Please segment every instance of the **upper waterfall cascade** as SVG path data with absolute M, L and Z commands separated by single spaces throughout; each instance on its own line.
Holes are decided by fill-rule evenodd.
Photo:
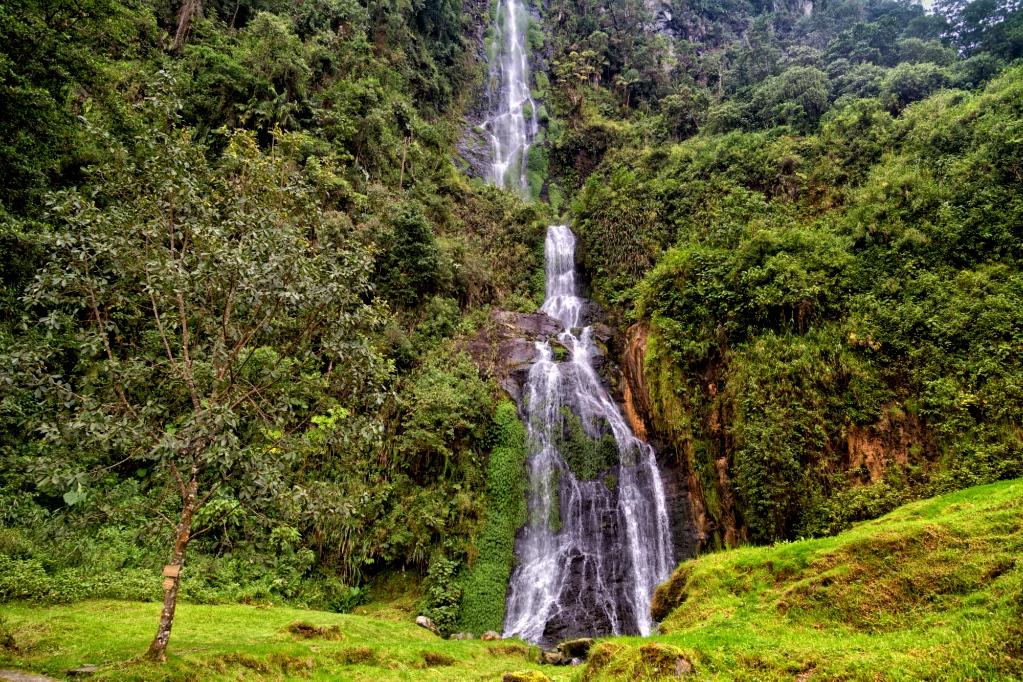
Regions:
M 546 297 L 542 310 L 565 326 L 557 339 L 570 351 L 570 358 L 557 363 L 550 343 L 537 342 L 538 359 L 531 369 L 520 406 L 529 432 L 529 523 L 518 533 L 515 550 L 520 562 L 513 571 L 509 585 L 504 629 L 506 636 L 517 636 L 534 643 L 553 643 L 567 637 L 618 634 L 650 634 L 654 626 L 649 610 L 654 587 L 668 578 L 674 566 L 668 513 L 664 489 L 652 447 L 635 437 L 619 409 L 603 387 L 593 361 L 598 352 L 592 326 L 583 326 L 587 301 L 578 295 L 575 273 L 575 237 L 567 226 L 550 226 L 546 239 Z M 578 480 L 558 450 L 568 408 L 586 429 L 608 428 L 616 441 L 619 463 L 593 481 Z
M 497 58 L 491 65 L 491 82 L 496 81 L 501 85 L 496 109 L 483 125 L 489 136 L 492 153 L 491 181 L 495 184 L 509 187 L 524 195 L 527 190 L 527 157 L 529 148 L 539 129 L 537 108 L 530 94 L 530 75 L 526 42 L 529 20 L 529 12 L 520 0 L 498 0 L 498 20 L 494 23 L 496 44 L 501 48 Z

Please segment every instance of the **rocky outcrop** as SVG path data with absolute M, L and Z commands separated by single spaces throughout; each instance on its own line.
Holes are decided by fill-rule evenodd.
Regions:
M 624 410 L 634 432 L 655 447 L 671 508 L 676 555 L 681 560 L 711 547 L 737 547 L 747 539 L 742 503 L 735 491 L 733 463 L 732 406 L 734 399 L 715 385 L 727 377 L 727 367 L 714 364 L 703 369 L 698 376 L 688 377 L 701 385 L 702 400 L 696 408 L 663 384 L 669 383 L 659 359 L 648 364 L 647 347 L 652 333 L 641 323 L 629 328 L 621 361 Z M 848 486 L 867 485 L 884 480 L 893 471 L 932 466 L 939 456 L 930 430 L 924 422 L 897 402 L 884 405 L 875 424 L 850 424 L 841 430 L 841 437 L 827 442 L 825 455 L 842 464 Z
M 487 79 L 474 86 L 469 94 L 465 114 L 460 125 L 460 134 L 452 160 L 455 166 L 469 177 L 485 179 L 490 177 L 492 163 L 489 137 L 482 128 L 486 118 L 493 105 L 493 96 Z M 471 19 L 466 28 L 465 38 L 472 49 L 474 62 L 485 72 L 489 70 L 484 40 L 486 30 L 490 24 L 490 3 L 486 0 L 462 0 L 462 13 Z
M 496 378 L 499 384 L 517 404 L 521 401 L 523 387 L 528 377 L 529 369 L 539 356 L 535 343 L 551 341 L 562 329 L 562 325 L 543 312 L 525 313 L 497 310 L 491 316 L 489 323 L 476 336 L 463 346 L 473 359 L 484 376 Z
M 645 354 L 648 331 L 645 326 L 636 324 L 629 328 L 621 365 L 623 376 L 622 385 L 624 413 L 635 435 L 649 443 L 648 425 L 651 421 L 649 398 L 644 371 Z
M 933 460 L 936 456 L 936 449 L 930 432 L 919 418 L 902 410 L 898 405 L 893 403 L 885 406 L 877 423 L 868 426 L 850 425 L 846 444 L 847 450 L 846 470 L 858 475 L 863 483 L 875 482 L 883 478 L 889 467 L 893 465 L 903 468 L 912 463 L 917 464 L 923 461 Z

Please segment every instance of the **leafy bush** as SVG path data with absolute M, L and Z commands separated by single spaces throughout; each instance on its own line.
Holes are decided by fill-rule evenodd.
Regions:
M 510 401 L 504 401 L 498 405 L 493 424 L 493 447 L 487 469 L 488 506 L 485 526 L 477 544 L 479 555 L 461 579 L 464 590 L 458 624 L 459 629 L 479 635 L 489 630 L 500 632 L 503 628 L 506 592 L 514 560 L 514 541 L 516 530 L 526 523 L 525 472 L 524 464 L 527 455 L 525 427 L 518 418 L 515 407 Z

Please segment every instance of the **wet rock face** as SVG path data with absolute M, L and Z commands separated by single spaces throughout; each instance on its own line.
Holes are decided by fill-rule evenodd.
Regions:
M 651 444 L 656 450 L 670 516 L 672 541 L 676 560 L 681 561 L 695 556 L 711 544 L 715 526 L 706 509 L 698 480 L 680 456 L 664 443 L 660 442 L 652 425 L 651 406 L 644 373 L 648 328 L 637 323 L 628 330 L 621 366 L 624 404 L 623 409 L 630 426 L 638 437 Z
M 500 385 L 517 403 L 521 403 L 522 389 L 528 378 L 530 368 L 539 357 L 535 344 L 539 342 L 548 342 L 564 329 L 560 323 L 543 312 L 525 313 L 497 310 L 491 316 L 491 325 L 483 330 L 472 340 L 465 347 L 484 375 L 496 377 Z
M 558 497 L 562 502 L 563 514 L 574 514 L 578 520 L 573 533 L 579 537 L 564 540 L 577 545 L 564 556 L 563 580 L 556 607 L 548 618 L 539 644 L 548 646 L 570 639 L 604 636 L 612 632 L 638 632 L 637 618 L 630 601 L 619 596 L 629 592 L 633 578 L 628 549 L 624 545 L 625 535 L 620 527 L 620 516 L 618 512 L 618 490 L 609 490 L 601 478 L 592 482 L 572 484 L 565 475 L 559 483 Z M 615 466 L 607 474 L 621 477 L 620 466 Z M 535 532 L 527 525 L 520 533 Z

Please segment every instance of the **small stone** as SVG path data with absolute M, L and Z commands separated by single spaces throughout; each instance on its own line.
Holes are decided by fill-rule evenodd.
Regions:
M 574 657 L 584 659 L 588 657 L 590 649 L 594 646 L 594 640 L 591 638 L 578 638 L 580 639 L 569 640 L 559 644 L 558 649 L 568 658 Z
M 52 678 L 38 675 L 16 670 L 0 670 L 0 680 L 7 682 L 58 682 Z
M 681 658 L 676 659 L 675 666 L 675 673 L 677 677 L 684 675 L 692 674 L 693 670 L 691 664 L 686 659 L 679 657 Z
M 463 632 L 461 633 L 456 633 L 451 635 L 450 639 L 458 641 L 471 640 L 475 639 L 472 633 Z
M 494 631 L 487 631 L 481 638 L 482 641 L 500 641 L 503 639 L 501 635 Z
M 501 682 L 551 682 L 547 676 L 538 671 L 522 671 L 518 672 L 511 672 L 504 675 Z
M 425 616 L 418 616 L 415 621 L 416 625 L 426 629 L 438 636 L 441 634 L 438 627 L 433 623 L 431 619 Z

